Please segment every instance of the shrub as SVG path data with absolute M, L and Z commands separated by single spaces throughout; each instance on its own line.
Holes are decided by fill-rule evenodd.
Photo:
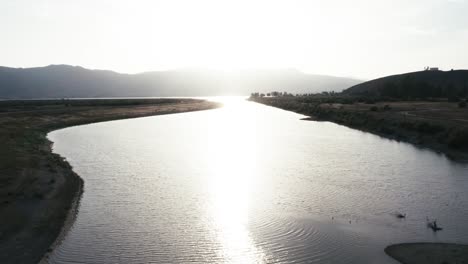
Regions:
M 448 97 L 448 102 L 458 102 L 459 100 L 460 99 L 456 96 L 451 95 L 451 96 Z
M 382 133 L 386 134 L 390 134 L 390 135 L 395 133 L 395 132 L 392 128 L 383 126 L 384 127 L 380 127 L 379 131 Z
M 35 198 L 42 200 L 45 198 L 43 194 L 38 192 L 37 191 L 34 195 Z
M 440 126 L 441 125 L 431 124 L 426 122 L 422 122 L 417 125 L 417 128 L 418 132 L 423 133 L 428 133 L 428 134 L 432 133 L 436 133 L 441 131 L 444 130 L 444 127 Z
M 462 100 L 464 101 L 460 101 L 458 104 L 458 107 L 461 108 L 465 108 L 467 105 L 466 101 Z
M 463 130 L 459 129 L 461 130 L 457 130 L 451 133 L 450 134 L 448 138 L 448 143 L 451 148 L 462 149 L 468 149 L 468 130 Z

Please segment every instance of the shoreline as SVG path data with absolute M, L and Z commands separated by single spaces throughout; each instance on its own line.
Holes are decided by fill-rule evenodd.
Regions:
M 0 105 L 0 139 L 6 144 L 0 151 L 0 258 L 3 263 L 46 263 L 46 257 L 62 240 L 72 225 L 82 192 L 83 181 L 64 158 L 52 152 L 52 142 L 47 138 L 47 134 L 55 130 L 80 125 L 117 120 L 204 110 L 219 108 L 221 104 L 204 100 L 190 99 L 120 99 L 107 101 L 87 100 L 74 102 L 66 100 L 52 100 L 36 102 L 17 101 L 13 106 L 10 101 Z
M 398 109 L 400 102 L 392 103 L 386 102 L 372 105 L 364 104 L 359 104 L 349 105 L 337 103 L 324 103 L 318 100 L 306 103 L 300 102 L 300 98 L 262 97 L 248 99 L 255 102 L 308 116 L 300 120 L 311 121 L 326 121 L 346 126 L 350 128 L 373 134 L 384 138 L 408 143 L 418 148 L 427 149 L 431 150 L 438 154 L 443 154 L 450 160 L 462 163 L 468 163 L 468 120 L 453 120 L 438 118 L 433 118 L 430 113 L 421 117 L 410 112 L 423 112 L 420 110 L 404 111 L 410 108 L 425 106 L 420 102 L 405 102 L 405 108 Z M 388 111 L 384 109 L 385 105 L 389 105 L 392 110 Z M 370 111 L 369 109 L 375 107 L 376 111 Z
M 77 187 L 78 188 L 71 203 L 70 209 L 68 211 L 63 224 L 58 235 L 53 243 L 49 247 L 38 263 L 39 264 L 45 264 L 49 263 L 48 260 L 49 256 L 62 242 L 71 228 L 73 226 L 79 211 L 80 204 L 82 197 L 84 189 L 84 181 L 82 180 Z

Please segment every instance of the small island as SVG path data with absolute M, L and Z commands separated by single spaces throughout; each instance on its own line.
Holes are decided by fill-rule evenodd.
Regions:
M 430 264 L 453 263 L 468 263 L 468 245 L 453 244 L 447 243 L 406 243 L 402 244 L 398 244 L 389 246 L 385 248 L 385 252 L 392 257 L 402 263 L 411 264 Z

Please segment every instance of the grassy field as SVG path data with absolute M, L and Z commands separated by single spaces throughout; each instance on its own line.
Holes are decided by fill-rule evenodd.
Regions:
M 72 170 L 71 166 L 61 157 L 51 152 L 51 143 L 46 138 L 47 133 L 53 130 L 76 125 L 112 120 L 157 115 L 203 110 L 219 107 L 219 103 L 190 99 L 103 99 L 99 100 L 39 100 L 17 101 L 0 101 L 0 140 L 1 144 L 0 153 L 0 259 L 2 263 L 37 263 L 48 250 L 59 234 L 74 202 L 79 196 L 83 182 Z
M 279 97 L 251 97 L 250 100 L 264 104 L 292 111 L 309 116 L 315 120 L 329 121 L 376 134 L 389 138 L 412 143 L 419 146 L 429 148 L 445 154 L 451 158 L 461 161 L 468 161 L 468 108 L 460 107 L 458 103 L 443 101 L 397 101 L 365 102 L 365 100 L 355 100 L 349 97 L 291 96 L 281 96 Z

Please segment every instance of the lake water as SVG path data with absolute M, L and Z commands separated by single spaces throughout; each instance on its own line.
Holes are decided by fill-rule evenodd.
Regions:
M 390 243 L 433 241 L 468 243 L 468 166 L 452 162 L 439 154 L 328 122 L 300 121 L 304 116 L 236 98 L 217 98 L 225 103 L 225 107 L 213 110 L 107 122 L 68 128 L 49 133 L 49 137 L 54 143 L 53 151 L 65 157 L 84 180 L 84 190 L 76 220 L 63 241 L 51 254 L 49 263 L 396 263 L 382 251 Z M 444 230 L 435 234 L 426 227 L 426 217 L 435 218 Z M 395 212 L 407 213 L 407 219 L 397 219 Z

